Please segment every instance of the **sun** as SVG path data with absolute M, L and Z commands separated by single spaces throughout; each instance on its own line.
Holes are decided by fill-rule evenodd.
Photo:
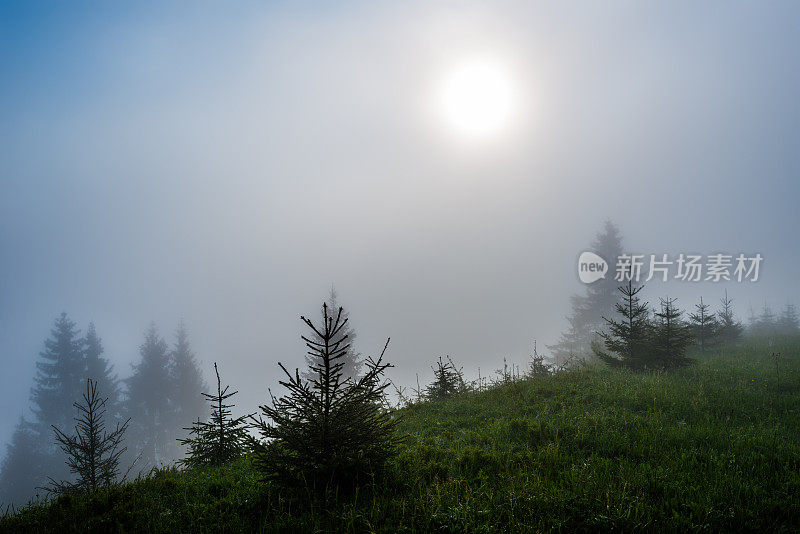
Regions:
M 459 135 L 471 139 L 485 139 L 494 137 L 501 133 L 510 123 L 515 103 L 515 97 L 512 79 L 508 71 L 501 61 L 489 58 L 478 57 L 462 61 L 444 76 L 439 96 L 442 115 L 446 123 Z

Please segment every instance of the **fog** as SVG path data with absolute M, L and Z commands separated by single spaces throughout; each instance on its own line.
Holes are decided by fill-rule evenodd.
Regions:
M 154 320 L 168 341 L 182 318 L 207 379 L 218 361 L 224 379 L 240 391 L 236 404 L 251 412 L 277 384 L 279 361 L 294 367 L 303 363 L 301 314 L 315 314 L 333 284 L 350 313 L 361 353 L 376 354 L 391 335 L 387 358 L 396 365 L 390 376 L 400 385 L 429 380 L 433 359 L 448 354 L 470 375 L 525 361 L 535 338 L 540 350 L 565 328 L 570 294 L 583 292 L 575 262 L 607 218 L 620 226 L 626 250 L 643 253 L 761 254 L 764 258 L 759 282 L 700 283 L 651 281 L 644 291 L 651 302 L 668 293 L 688 308 L 700 293 L 715 304 L 727 288 L 742 319 L 752 307 L 800 302 L 796 281 L 800 149 L 800 36 L 795 29 L 800 6 L 671 3 L 660 13 L 634 4 L 562 6 L 515 3 L 364 2 L 339 5 L 135 6 L 4 8 L 0 21 L 0 354 L 0 443 L 6 443 L 19 416 L 27 412 L 36 360 L 54 319 L 64 310 L 84 329 L 93 320 L 119 376 L 128 377 L 146 326 Z M 437 88 L 451 63 L 483 52 L 504 58 L 519 93 L 513 119 L 503 135 L 483 142 L 465 142 L 446 128 L 436 108 Z

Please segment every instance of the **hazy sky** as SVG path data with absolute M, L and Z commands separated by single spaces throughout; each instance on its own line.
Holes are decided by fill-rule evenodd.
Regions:
M 504 357 L 523 363 L 534 339 L 551 344 L 564 326 L 571 293 L 582 291 L 574 263 L 607 217 L 618 222 L 629 250 L 645 253 L 761 253 L 764 258 L 760 282 L 719 284 L 651 283 L 646 290 L 651 301 L 668 292 L 688 307 L 700 293 L 715 303 L 727 287 L 741 316 L 766 300 L 776 309 L 800 300 L 797 282 L 800 179 L 800 4 L 793 3 L 675 2 L 605 2 L 573 4 L 492 1 L 236 4 L 62 4 L 0 8 L 0 401 L 0 443 L 6 441 L 19 415 L 25 412 L 37 356 L 56 316 L 64 310 L 83 328 L 93 320 L 119 375 L 128 376 L 147 324 L 154 319 L 169 340 L 182 317 L 207 377 L 216 360 L 224 378 L 240 391 L 239 404 L 252 411 L 276 382 L 277 360 L 293 366 L 303 361 L 300 314 L 314 314 L 333 283 L 358 332 L 358 350 L 374 354 L 391 335 L 388 359 L 397 365 L 391 376 L 409 385 L 418 371 L 427 382 L 432 360 L 448 353 L 471 374 L 498 369 Z M 473 57 L 490 58 L 506 70 L 515 96 L 510 120 L 496 136 L 465 140 L 442 118 L 440 92 L 454 66 Z

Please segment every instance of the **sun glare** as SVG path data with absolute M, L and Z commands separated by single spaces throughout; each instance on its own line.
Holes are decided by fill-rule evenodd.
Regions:
M 440 95 L 442 112 L 445 120 L 458 134 L 471 139 L 483 139 L 496 136 L 509 124 L 514 106 L 514 94 L 512 81 L 507 71 L 501 63 L 490 59 L 480 58 L 463 62 L 445 76 Z

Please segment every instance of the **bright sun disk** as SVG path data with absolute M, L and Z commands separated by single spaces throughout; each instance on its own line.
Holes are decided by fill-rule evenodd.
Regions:
M 487 59 L 475 59 L 461 64 L 445 77 L 441 93 L 441 107 L 445 121 L 459 134 L 469 138 L 482 138 L 493 137 L 502 131 L 510 121 L 514 105 L 514 96 L 510 76 L 500 63 Z

